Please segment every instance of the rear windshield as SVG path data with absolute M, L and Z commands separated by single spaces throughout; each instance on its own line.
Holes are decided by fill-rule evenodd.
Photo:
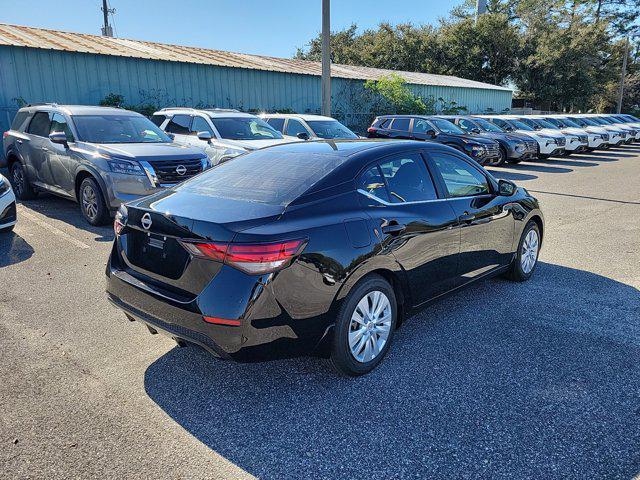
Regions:
M 300 196 L 344 161 L 346 157 L 322 154 L 305 154 L 264 150 L 260 150 L 236 158 L 213 168 L 178 187 L 177 190 L 190 192 L 220 198 L 285 206 Z
M 146 117 L 134 115 L 74 115 L 73 118 L 78 134 L 80 140 L 85 142 L 94 143 L 110 144 L 117 143 L 162 143 L 171 142 L 171 139 Z

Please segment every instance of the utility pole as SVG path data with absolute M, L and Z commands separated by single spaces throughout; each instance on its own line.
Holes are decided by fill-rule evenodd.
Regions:
M 476 0 L 476 21 L 477 21 L 479 17 L 487 11 L 487 0 Z
M 115 9 L 108 8 L 108 4 L 107 0 L 103 0 L 103 4 L 102 8 L 104 24 L 102 28 L 102 35 L 108 37 L 113 37 L 113 30 L 109 23 L 108 15 L 115 13 Z
M 621 76 L 620 81 L 619 94 L 616 113 L 621 113 L 624 91 L 624 85 L 626 74 L 627 65 L 627 61 L 629 46 L 629 37 L 627 37 L 625 43 L 624 54 L 623 58 Z
M 331 116 L 331 66 L 330 29 L 330 0 L 322 0 L 322 65 L 321 88 L 321 92 L 322 96 L 321 101 L 322 106 L 321 111 L 322 115 Z

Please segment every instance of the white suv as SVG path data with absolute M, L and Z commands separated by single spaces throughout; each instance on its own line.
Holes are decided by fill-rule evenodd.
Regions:
M 303 140 L 316 139 L 355 139 L 359 137 L 348 128 L 333 118 L 325 116 L 306 114 L 264 114 L 260 116 L 271 126 L 286 136 Z
M 216 165 L 246 152 L 278 144 L 291 142 L 291 139 L 285 139 L 282 134 L 274 129 L 258 116 L 229 109 L 166 108 L 154 113 L 151 118 L 152 122 L 174 138 L 174 142 L 202 148 L 209 158 L 211 165 Z

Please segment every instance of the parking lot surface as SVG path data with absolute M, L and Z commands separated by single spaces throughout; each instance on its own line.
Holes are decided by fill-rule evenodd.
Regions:
M 257 364 L 238 364 L 216 360 L 196 347 L 178 348 L 169 338 L 149 335 L 143 324 L 131 323 L 106 301 L 104 269 L 113 236 L 111 228 L 87 227 L 75 204 L 48 195 L 18 206 L 19 222 L 13 234 L 0 236 L 0 477 L 5 478 L 363 478 L 634 478 L 640 471 L 640 149 L 639 145 L 595 153 L 526 163 L 492 171 L 496 176 L 516 181 L 539 198 L 546 217 L 546 229 L 539 267 L 530 283 L 514 284 L 501 279 L 487 280 L 438 302 L 400 328 L 387 359 L 370 375 L 354 379 L 336 377 L 326 360 L 308 358 Z

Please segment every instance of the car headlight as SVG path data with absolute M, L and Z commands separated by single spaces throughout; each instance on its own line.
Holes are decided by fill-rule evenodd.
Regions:
M 10 183 L 4 177 L 0 176 L 0 196 L 4 195 L 6 193 L 10 190 Z
M 137 163 L 121 160 L 117 160 L 111 159 L 106 161 L 107 162 L 112 172 L 121 174 L 134 175 L 146 175 L 141 165 Z

